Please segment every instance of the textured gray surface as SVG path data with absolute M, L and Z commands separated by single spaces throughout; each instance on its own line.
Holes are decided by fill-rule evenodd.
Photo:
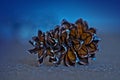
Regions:
M 54 80 L 119 80 L 120 78 L 120 63 L 119 59 L 120 55 L 120 47 L 119 43 L 120 39 L 120 35 L 108 34 L 100 35 L 99 35 L 102 39 L 102 41 L 100 43 L 101 49 L 97 54 L 97 59 L 95 62 L 91 61 L 89 62 L 91 63 L 87 66 L 83 66 L 77 65 L 74 67 L 66 67 L 62 65 L 56 67 L 46 63 L 46 62 L 40 66 L 37 65 L 36 58 L 38 56 L 29 54 L 25 51 L 31 47 L 28 43 L 28 45 L 24 45 L 17 42 L 3 43 L 1 44 L 0 49 L 0 80 L 49 80 L 47 79 Z

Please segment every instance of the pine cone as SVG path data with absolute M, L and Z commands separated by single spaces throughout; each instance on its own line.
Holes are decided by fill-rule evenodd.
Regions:
M 77 63 L 81 65 L 87 65 L 89 63 L 88 59 L 90 58 L 94 59 L 95 58 L 95 54 L 98 49 L 98 43 L 100 40 L 96 34 L 96 29 L 94 28 L 89 28 L 89 27 L 86 21 L 81 20 L 83 19 L 78 19 L 75 23 L 75 24 L 69 22 L 65 20 L 62 21 L 61 26 L 57 25 L 53 30 L 48 31 L 45 33 L 44 33 L 40 30 L 38 31 L 38 35 L 32 38 L 32 39 L 33 40 L 28 42 L 34 46 L 34 49 L 27 50 L 31 53 L 38 54 L 39 63 L 41 64 L 48 55 L 49 57 L 49 62 L 54 64 L 59 65 L 63 60 L 64 65 L 69 66 L 73 66 Z

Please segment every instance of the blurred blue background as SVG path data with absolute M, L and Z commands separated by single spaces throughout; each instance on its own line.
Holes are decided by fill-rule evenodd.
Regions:
M 28 41 L 32 36 L 37 35 L 38 28 L 45 32 L 46 31 L 54 28 L 54 26 L 60 24 L 60 23 L 62 19 L 66 19 L 69 21 L 74 23 L 78 18 L 82 18 L 87 21 L 90 26 L 90 27 L 94 27 L 101 33 L 118 33 L 119 35 L 120 23 L 120 4 L 119 6 L 120 1 L 118 0 L 0 0 L 0 40 L 9 41 L 16 39 L 21 42 Z

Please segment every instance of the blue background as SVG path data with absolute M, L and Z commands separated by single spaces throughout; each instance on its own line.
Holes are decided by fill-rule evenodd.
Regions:
M 23 41 L 30 39 L 32 36 L 37 34 L 37 30 L 40 29 L 45 32 L 46 31 L 54 28 L 54 26 L 58 24 L 60 25 L 62 19 L 66 19 L 69 21 L 74 23 L 78 18 L 82 18 L 87 21 L 90 26 L 91 27 L 95 27 L 98 31 L 100 33 L 106 34 L 108 33 L 117 34 L 115 33 L 119 34 L 120 24 L 120 4 L 119 6 L 120 1 L 118 0 L 0 0 L 0 40 L 4 40 L 9 41 L 15 39 L 25 42 Z
M 52 80 L 84 80 L 120 80 L 120 30 L 120 1 L 118 0 L 0 0 L 0 80 L 47 80 L 51 79 Z M 46 59 L 45 63 L 41 64 L 41 67 L 37 62 L 37 55 L 31 54 L 28 51 L 29 49 L 33 49 L 33 46 L 27 41 L 31 40 L 31 36 L 37 35 L 38 28 L 45 32 L 46 31 L 54 28 L 54 26 L 58 24 L 60 25 L 62 19 L 64 19 L 64 18 L 73 23 L 79 18 L 82 18 L 88 22 L 90 27 L 95 27 L 97 30 L 98 34 L 97 34 L 101 39 L 99 46 L 100 46 L 99 51 L 96 52 L 96 58 L 97 58 L 95 62 L 89 59 L 90 64 L 85 66 L 65 67 L 61 66 L 55 67 L 55 65 L 50 65 Z

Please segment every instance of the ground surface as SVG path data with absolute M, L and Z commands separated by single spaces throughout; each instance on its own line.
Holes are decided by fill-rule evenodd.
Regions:
M 102 41 L 100 43 L 101 48 L 99 52 L 97 54 L 97 59 L 95 62 L 91 62 L 90 60 L 90 64 L 87 66 L 81 66 L 77 65 L 74 67 L 66 67 L 62 65 L 61 65 L 57 67 L 46 64 L 39 66 L 38 65 L 36 61 L 36 55 L 29 54 L 27 51 L 31 46 L 29 44 L 27 45 L 18 43 L 17 41 L 13 42 L 11 41 L 6 43 L 2 43 L 1 41 L 0 50 L 0 80 L 49 80 L 47 79 L 52 80 L 119 80 L 120 78 L 120 41 L 120 35 L 111 34 L 100 34 L 102 35 L 98 35 L 102 38 Z

